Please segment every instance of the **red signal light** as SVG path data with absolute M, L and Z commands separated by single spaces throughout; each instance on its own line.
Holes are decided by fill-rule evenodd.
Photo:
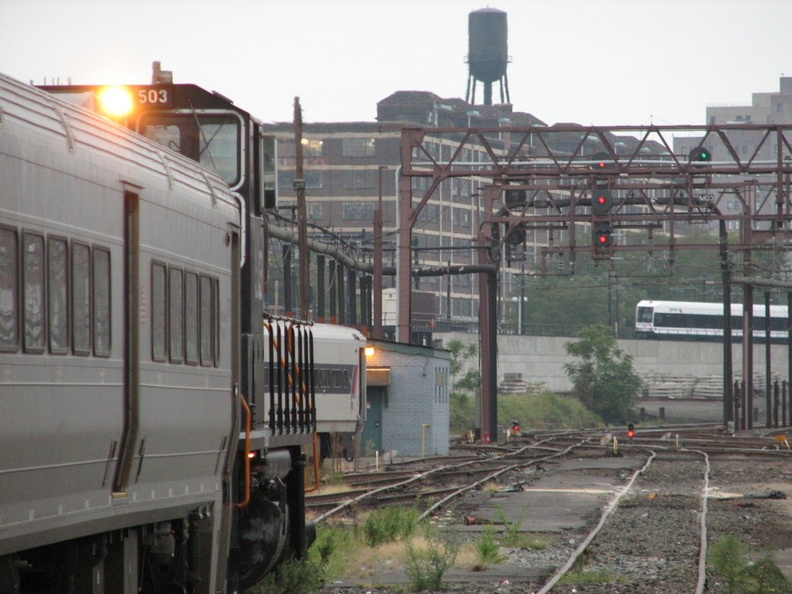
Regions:
M 603 216 L 608 215 L 612 208 L 614 202 L 610 190 L 606 188 L 594 188 L 592 192 L 591 204 L 592 214 L 596 216 Z
M 602 151 L 589 156 L 588 158 L 589 160 L 590 168 L 596 170 L 604 170 L 610 167 L 614 162 L 610 155 L 606 152 Z
M 633 424 L 629 424 L 627 430 L 627 437 L 632 440 L 635 436 L 635 432 Z

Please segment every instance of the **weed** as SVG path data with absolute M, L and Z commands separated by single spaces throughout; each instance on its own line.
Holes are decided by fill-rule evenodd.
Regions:
M 768 557 L 764 557 L 758 561 L 750 564 L 742 570 L 741 576 L 747 587 L 745 591 L 751 594 L 775 594 L 792 592 L 792 584 L 783 574 L 773 560 Z
M 442 533 L 438 534 L 430 534 L 427 541 L 427 549 L 422 551 L 417 550 L 411 542 L 406 544 L 406 564 L 405 569 L 410 581 L 413 592 L 441 589 L 443 574 L 454 565 L 460 547 L 459 543 L 447 534 Z
M 492 526 L 487 526 L 476 543 L 476 550 L 478 563 L 473 570 L 481 570 L 486 569 L 487 565 L 496 564 L 502 562 L 506 558 L 499 553 L 500 548 L 496 540 L 496 529 Z
M 745 555 L 747 548 L 735 535 L 727 535 L 718 540 L 712 547 L 709 553 L 709 561 L 716 571 L 726 582 L 727 589 L 726 594 L 734 594 L 738 591 L 739 577 L 740 573 L 746 565 Z
M 323 569 L 325 579 L 333 579 L 344 575 L 352 563 L 356 559 L 363 544 L 356 536 L 353 528 L 329 524 L 324 524 L 317 527 L 317 534 L 315 542 L 308 551 L 308 558 Z
M 544 549 L 548 544 L 546 540 L 537 538 L 520 531 L 527 508 L 523 508 L 518 518 L 514 522 L 510 522 L 501 506 L 495 505 L 498 520 L 504 527 L 504 533 L 500 542 L 501 546 L 514 548 L 529 549 Z
M 785 577 L 776 564 L 769 557 L 765 557 L 754 563 L 750 563 L 745 556 L 749 548 L 734 535 L 727 535 L 718 540 L 711 548 L 709 556 L 709 561 L 716 573 L 724 579 L 727 589 L 725 594 L 764 594 L 788 592 L 792 592 L 792 585 Z

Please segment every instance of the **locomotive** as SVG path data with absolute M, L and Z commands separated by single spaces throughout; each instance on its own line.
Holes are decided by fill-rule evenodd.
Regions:
M 261 316 L 267 309 L 265 289 L 269 284 L 269 245 L 289 234 L 270 222 L 268 215 L 278 208 L 278 157 L 276 140 L 258 119 L 223 95 L 192 84 L 174 84 L 172 73 L 161 69 L 159 62 L 153 62 L 152 85 L 51 85 L 38 88 L 109 118 L 172 151 L 182 154 L 214 172 L 243 200 L 243 259 L 240 282 L 242 353 L 243 366 L 241 389 L 252 401 L 254 418 L 263 411 L 255 399 L 261 387 L 256 385 L 257 379 L 267 377 L 262 366 L 265 362 L 255 360 L 261 328 Z M 365 366 L 361 348 L 366 339 L 358 330 L 329 324 L 313 325 L 319 367 L 317 380 L 321 389 L 317 404 L 317 431 L 321 458 L 337 453 L 349 458 L 357 454 L 365 411 L 365 375 L 359 378 L 353 372 L 365 374 Z M 331 245 L 317 244 L 323 253 L 332 253 Z
M 266 151 L 270 140 L 251 136 L 247 121 L 209 110 L 207 128 L 197 131 L 219 142 L 212 150 L 196 145 L 214 164 L 233 162 L 238 169 L 208 168 L 52 94 L 0 75 L 0 460 L 0 591 L 27 593 L 239 592 L 257 583 L 290 548 L 301 555 L 311 537 L 304 510 L 305 454 L 314 444 L 321 393 L 317 391 L 313 332 L 324 332 L 310 323 L 265 316 L 262 212 L 273 195 L 265 170 L 250 171 L 253 155 L 218 148 L 228 125 Z M 348 373 L 356 382 L 351 416 L 358 425 L 365 384 L 364 337 L 352 329 L 340 332 Z

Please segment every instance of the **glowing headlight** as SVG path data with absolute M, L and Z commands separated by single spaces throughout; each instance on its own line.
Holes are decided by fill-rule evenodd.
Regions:
M 122 87 L 105 87 L 98 92 L 97 97 L 99 111 L 108 116 L 114 118 L 119 118 L 127 115 L 133 110 L 133 101 L 129 89 Z

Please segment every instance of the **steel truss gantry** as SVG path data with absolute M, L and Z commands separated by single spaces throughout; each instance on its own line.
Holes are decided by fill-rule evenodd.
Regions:
M 790 200 L 790 177 L 792 173 L 792 125 L 632 126 L 592 127 L 565 124 L 546 127 L 444 128 L 402 128 L 399 189 L 398 270 L 398 310 L 397 341 L 410 341 L 410 272 L 412 231 L 419 215 L 442 182 L 454 178 L 479 179 L 482 188 L 476 244 L 479 254 L 482 376 L 481 435 L 496 438 L 497 347 L 495 313 L 499 267 L 505 246 L 520 246 L 527 230 L 546 232 L 554 240 L 542 253 L 589 253 L 596 259 L 607 260 L 620 250 L 681 249 L 712 249 L 712 245 L 678 244 L 676 240 L 681 224 L 717 222 L 726 304 L 733 276 L 728 256 L 730 250 L 741 250 L 749 264 L 752 249 L 786 250 L 792 239 L 792 204 Z M 614 242 L 599 248 L 581 230 L 597 225 L 613 230 Z M 592 194 L 605 188 L 613 199 L 604 213 L 592 207 Z M 731 383 L 731 342 L 724 339 L 724 389 Z M 729 221 L 737 221 L 739 240 L 728 245 Z M 426 178 L 426 192 L 413 196 L 413 179 Z M 731 403 L 724 396 L 724 422 L 730 418 Z M 750 292 L 753 285 L 747 282 L 743 289 Z M 764 286 L 758 278 L 754 286 Z

